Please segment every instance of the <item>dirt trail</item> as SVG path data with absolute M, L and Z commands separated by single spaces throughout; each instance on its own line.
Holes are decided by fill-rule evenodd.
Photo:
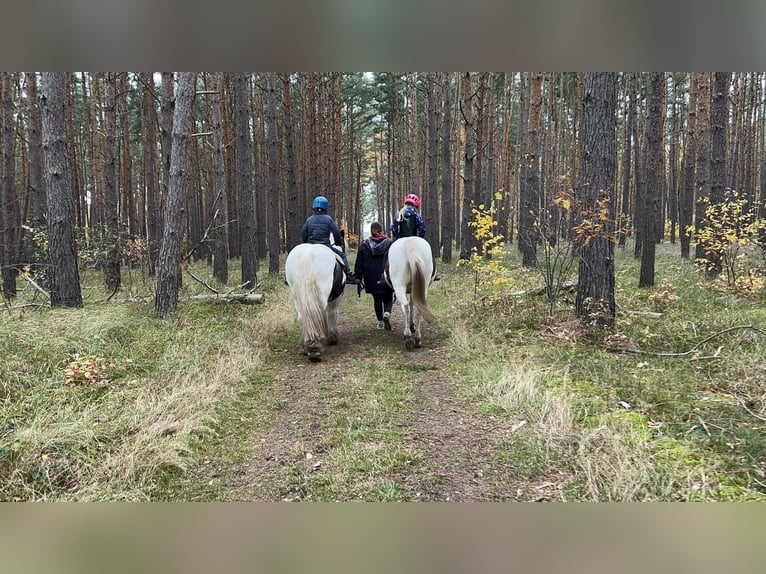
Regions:
M 393 425 L 402 431 L 402 448 L 414 453 L 411 464 L 390 472 L 386 479 L 397 486 L 401 499 L 412 501 L 495 501 L 536 499 L 535 490 L 514 474 L 497 456 L 498 443 L 510 440 L 511 423 L 478 412 L 462 393 L 447 367 L 448 357 L 441 338 L 435 336 L 439 327 L 423 324 L 423 348 L 408 352 L 403 347 L 401 309 L 395 304 L 392 316 L 393 332 L 376 330 L 369 298 L 347 297 L 339 323 L 340 344 L 328 349 L 322 363 L 311 363 L 294 348 L 273 350 L 277 355 L 273 374 L 281 391 L 275 399 L 282 407 L 271 411 L 268 422 L 255 429 L 251 438 L 252 456 L 238 464 L 214 463 L 215 472 L 199 479 L 214 481 L 235 500 L 292 501 L 311 499 L 310 475 L 323 472 L 322 457 L 335 447 L 331 434 L 336 408 L 348 393 L 347 374 L 351 369 L 388 353 L 406 373 L 409 386 L 414 389 Z M 350 492 L 341 500 L 356 500 L 356 496 Z

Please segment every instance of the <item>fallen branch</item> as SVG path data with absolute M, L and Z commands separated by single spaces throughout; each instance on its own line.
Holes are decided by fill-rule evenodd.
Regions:
M 220 294 L 220 292 L 208 284 L 208 283 L 194 275 L 192 272 L 187 269 L 186 272 L 195 280 L 204 286 L 209 290 L 214 293 L 218 295 Z
M 189 297 L 181 300 L 183 301 L 207 303 L 225 303 L 234 302 L 251 305 L 254 304 L 259 304 L 264 302 L 264 294 L 259 294 L 245 293 L 247 294 L 211 295 L 198 295 Z
M 43 289 L 30 277 L 29 277 L 27 273 L 22 272 L 22 273 L 18 274 L 25 280 L 33 287 L 47 298 L 50 299 L 50 295 Z
M 510 293 L 509 295 L 517 297 L 526 296 L 545 294 L 548 288 L 546 285 L 542 287 L 529 289 Z M 577 287 L 577 282 L 573 281 L 569 281 L 567 282 L 561 283 L 555 286 L 556 291 L 568 290 L 572 290 Z
M 684 357 L 692 355 L 705 343 L 728 332 L 738 330 L 749 329 L 766 336 L 766 331 L 751 325 L 740 325 L 731 327 L 715 333 L 699 342 L 690 349 L 684 352 L 676 353 L 668 353 L 644 351 L 636 348 L 620 348 L 606 349 L 608 350 L 627 353 L 649 355 L 659 357 L 674 357 L 672 358 Z M 698 356 L 694 357 L 695 360 L 708 359 L 713 359 L 718 358 L 722 347 L 719 347 L 713 355 L 707 356 Z

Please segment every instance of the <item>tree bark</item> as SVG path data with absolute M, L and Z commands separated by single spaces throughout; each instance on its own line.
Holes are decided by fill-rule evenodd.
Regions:
M 1 139 L 2 155 L 2 179 L 0 185 L 0 241 L 2 245 L 2 257 L 0 263 L 2 267 L 3 294 L 6 300 L 16 296 L 16 278 L 18 274 L 16 255 L 16 251 L 18 231 L 16 227 L 19 212 L 15 189 L 15 171 L 16 161 L 15 138 L 15 109 L 13 99 L 13 74 L 9 72 L 0 72 L 0 94 L 2 98 L 2 135 Z
M 530 90 L 529 111 L 524 158 L 525 174 L 521 189 L 519 221 L 519 242 L 522 252 L 522 263 L 525 267 L 532 268 L 537 265 L 537 255 L 536 250 L 538 238 L 535 226 L 540 214 L 540 163 L 539 159 L 540 145 L 542 90 L 543 74 L 539 72 L 533 72 L 530 78 Z
M 255 220 L 253 189 L 252 143 L 250 125 L 248 77 L 243 73 L 235 73 L 232 78 L 233 88 L 235 123 L 235 153 L 237 169 L 237 185 L 239 200 L 239 224 L 241 243 L 241 258 L 242 264 L 241 275 L 242 283 L 251 289 L 257 285 L 257 268 L 258 264 L 256 251 Z
M 83 307 L 78 266 L 78 256 L 75 238 L 75 208 L 72 190 L 70 163 L 67 148 L 67 137 L 65 104 L 66 96 L 66 73 L 54 72 L 42 73 L 41 90 L 42 144 L 44 163 L 45 186 L 48 193 L 47 212 L 50 286 L 52 307 Z
M 269 262 L 269 273 L 275 275 L 279 273 L 280 267 L 281 235 L 279 200 L 280 196 L 279 187 L 279 149 L 277 141 L 277 133 L 278 125 L 276 92 L 277 88 L 277 73 L 268 73 L 268 98 L 267 133 L 268 143 L 267 147 L 268 153 L 268 187 L 267 196 L 269 233 L 268 238 Z
M 116 292 L 120 286 L 120 263 L 121 255 L 119 246 L 120 238 L 120 223 L 118 218 L 119 208 L 119 196 L 116 179 L 117 164 L 116 155 L 116 126 L 117 122 L 116 85 L 116 74 L 108 73 L 106 77 L 104 171 L 105 195 L 105 213 L 104 248 L 106 253 L 103 268 L 104 283 L 109 292 Z
M 166 202 L 155 299 L 155 316 L 162 318 L 168 317 L 176 312 L 181 275 L 182 218 L 188 183 L 192 126 L 192 108 L 195 96 L 196 74 L 186 72 L 178 74 L 178 85 L 173 116 L 172 151 L 170 159 L 169 184 Z
M 661 224 L 661 205 L 660 176 L 661 156 L 664 151 L 663 138 L 665 81 L 663 72 L 650 73 L 647 100 L 647 117 L 645 141 L 645 149 L 643 199 L 641 203 L 643 211 L 642 217 L 643 229 L 641 235 L 642 242 L 640 276 L 638 286 L 643 287 L 653 286 L 655 281 L 655 262 L 657 238 Z
M 696 130 L 697 118 L 697 75 L 693 73 L 690 78 L 689 101 L 689 107 L 687 123 L 686 143 L 683 158 L 683 172 L 682 185 L 679 204 L 679 236 L 681 248 L 681 257 L 687 260 L 690 256 L 690 247 L 692 218 L 694 211 L 695 175 L 697 148 L 697 134 Z
M 724 202 L 726 182 L 726 144 L 728 121 L 727 101 L 729 90 L 730 72 L 715 72 L 713 80 L 711 120 L 712 124 L 710 166 L 710 206 L 719 206 Z M 706 253 L 709 276 L 716 277 L 721 273 L 723 266 L 722 255 L 719 251 L 710 249 Z
M 228 203 L 225 171 L 224 140 L 224 132 L 223 117 L 225 112 L 224 97 L 224 85 L 223 74 L 219 72 L 213 72 L 211 86 L 213 93 L 210 106 L 211 126 L 213 133 L 212 165 L 213 169 L 213 190 L 214 198 L 212 206 L 213 248 L 213 276 L 220 282 L 226 284 L 228 280 L 228 260 L 229 256 L 228 245 Z
M 603 226 L 597 232 L 580 234 L 576 239 L 580 256 L 576 302 L 576 315 L 587 325 L 611 327 L 614 323 L 615 311 L 614 226 L 615 168 L 616 158 L 616 73 L 585 73 L 584 115 L 584 149 L 582 161 L 583 170 L 582 181 L 578 189 L 583 213 Z
M 452 248 L 453 248 L 455 212 L 452 173 L 452 151 L 451 147 L 452 135 L 452 111 L 451 107 L 452 81 L 452 73 L 448 72 L 442 75 L 443 83 L 443 111 L 442 134 L 442 150 L 441 154 L 442 166 L 442 187 L 441 199 L 442 221 L 441 237 L 442 261 L 450 264 L 452 257 Z

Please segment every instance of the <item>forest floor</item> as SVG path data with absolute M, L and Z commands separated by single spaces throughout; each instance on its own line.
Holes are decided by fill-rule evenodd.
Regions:
M 394 501 L 491 501 L 556 499 L 563 476 L 537 476 L 532 481 L 516 474 L 503 458 L 512 441 L 516 426 L 507 416 L 483 412 L 480 404 L 461 385 L 461 377 L 450 362 L 448 325 L 423 323 L 423 347 L 408 352 L 403 345 L 401 307 L 394 303 L 391 331 L 377 329 L 370 296 L 359 298 L 347 291 L 339 318 L 340 343 L 327 349 L 322 362 L 312 363 L 298 351 L 297 331 L 274 345 L 265 370 L 254 377 L 253 392 L 247 394 L 222 422 L 217 439 L 203 449 L 201 460 L 169 492 L 170 498 L 251 501 L 351 500 Z

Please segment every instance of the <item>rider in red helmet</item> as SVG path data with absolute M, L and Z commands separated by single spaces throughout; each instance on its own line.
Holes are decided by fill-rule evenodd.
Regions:
M 394 239 L 410 236 L 415 236 L 424 237 L 426 229 L 424 221 L 418 210 L 420 206 L 420 198 L 415 194 L 408 194 L 404 200 L 404 205 L 399 211 L 395 217 L 391 227 L 391 234 Z
M 404 206 L 399 211 L 394 219 L 391 228 L 391 233 L 394 240 L 405 237 L 412 236 L 416 236 L 424 238 L 426 229 L 424 221 L 418 210 L 420 206 L 420 198 L 415 194 L 408 194 L 404 199 Z M 435 261 L 433 281 L 438 281 L 442 278 L 436 272 Z

